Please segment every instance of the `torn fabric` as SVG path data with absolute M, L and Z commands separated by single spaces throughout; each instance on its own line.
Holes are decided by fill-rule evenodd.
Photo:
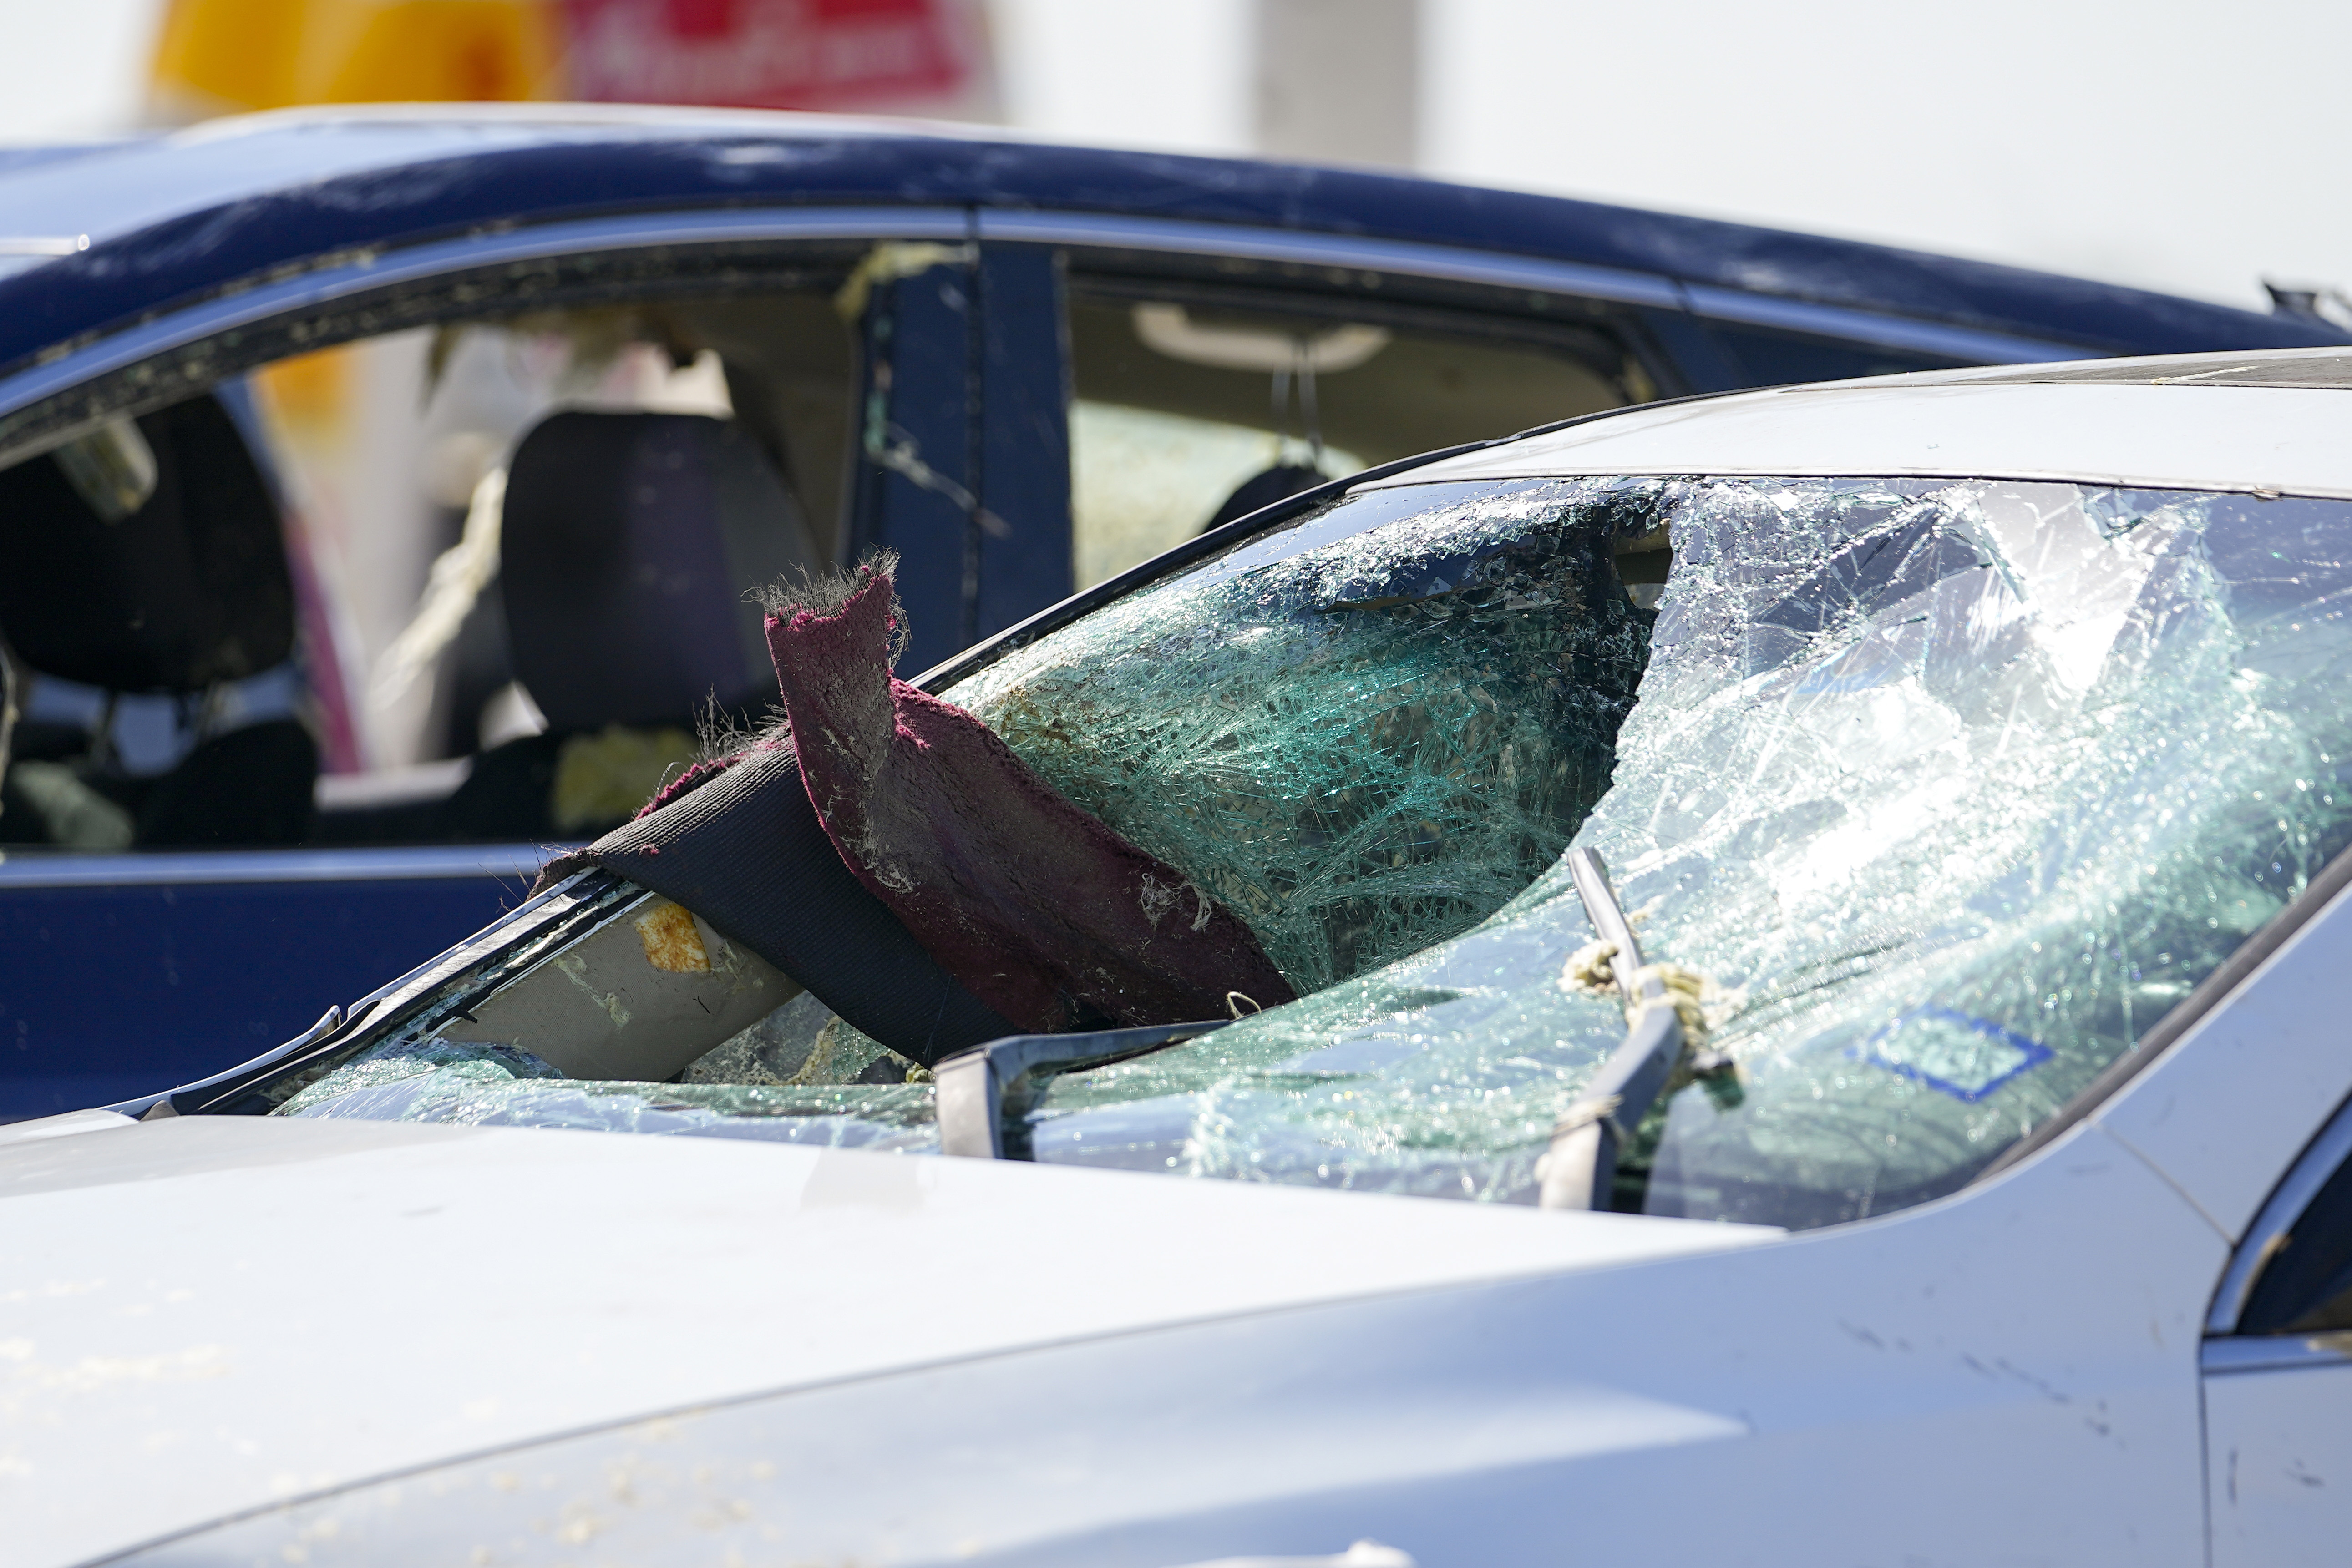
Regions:
M 849 873 L 815 815 L 792 747 L 751 748 L 722 764 L 707 765 L 677 781 L 645 813 L 587 848 L 552 862 L 541 875 L 540 889 L 591 866 L 611 872 L 695 912 L 731 942 L 740 943 L 801 984 L 858 1030 L 925 1066 L 948 1053 L 1021 1030 L 939 966 L 892 912 Z
M 1223 1016 L 1233 992 L 1268 1006 L 1296 995 L 1248 928 L 1186 876 L 1134 845 L 1039 778 L 976 717 L 889 675 L 893 586 L 887 571 L 871 571 L 834 614 L 785 604 L 766 623 L 796 753 L 812 800 L 844 862 L 946 969 L 996 1010 L 1033 1031 L 1061 1031 L 1100 1019 L 1138 1026 Z

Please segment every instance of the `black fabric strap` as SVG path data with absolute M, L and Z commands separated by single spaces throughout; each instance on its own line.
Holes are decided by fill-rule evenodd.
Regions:
M 588 868 L 603 869 L 671 899 L 796 980 L 852 1026 L 926 1067 L 957 1050 L 1021 1032 L 972 995 L 932 959 L 895 915 L 849 873 L 824 828 L 803 784 L 792 748 L 756 752 L 660 809 L 548 865 L 540 885 Z

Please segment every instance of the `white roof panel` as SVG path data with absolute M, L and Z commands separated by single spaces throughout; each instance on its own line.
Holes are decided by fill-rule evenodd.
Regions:
M 2187 382 L 2035 382 L 2009 370 L 1993 384 L 1963 372 L 1782 389 L 1638 408 L 1407 471 L 1376 485 L 1422 484 L 1446 480 L 1602 475 L 1712 474 L 1802 476 L 1976 476 L 2074 481 L 2115 486 L 2267 492 L 2352 498 L 2352 400 L 2339 391 Z

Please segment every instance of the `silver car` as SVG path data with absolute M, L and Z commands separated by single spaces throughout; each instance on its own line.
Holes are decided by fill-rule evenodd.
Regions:
M 1008 1037 L 954 1052 L 747 915 L 685 902 L 645 847 L 697 799 L 683 794 L 487 931 L 236 1073 L 0 1134 L 0 1538 L 22 1564 L 464 1563 L 1520 1564 L 1558 1562 L 2334 1563 L 2352 1525 L 2352 1057 L 2335 1011 L 2352 959 L 2349 358 L 2321 351 L 1939 373 L 1642 407 L 1349 482 L 1234 524 L 1008 633 L 923 682 L 1042 779 L 1245 924 L 1299 999 L 1227 1016 Z

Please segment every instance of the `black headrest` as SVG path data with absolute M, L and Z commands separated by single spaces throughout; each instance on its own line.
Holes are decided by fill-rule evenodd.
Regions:
M 730 421 L 701 415 L 569 412 L 550 416 L 525 437 L 510 464 L 503 511 L 500 578 L 514 671 L 555 730 L 687 722 L 712 697 L 730 708 L 763 706 L 776 689 L 757 607 L 749 591 L 818 563 L 798 509 L 760 447 Z
M 1279 462 L 1251 476 L 1234 491 L 1202 528 L 1205 532 L 1327 482 L 1329 476 L 1313 466 Z
M 220 403 L 208 394 L 136 420 L 154 458 L 156 486 L 142 506 L 116 521 L 104 521 L 69 484 L 56 456 L 44 455 L 0 472 L 0 628 L 22 660 L 38 673 L 116 691 L 189 693 L 261 672 L 289 657 L 295 635 L 294 601 L 276 506 L 239 433 Z

